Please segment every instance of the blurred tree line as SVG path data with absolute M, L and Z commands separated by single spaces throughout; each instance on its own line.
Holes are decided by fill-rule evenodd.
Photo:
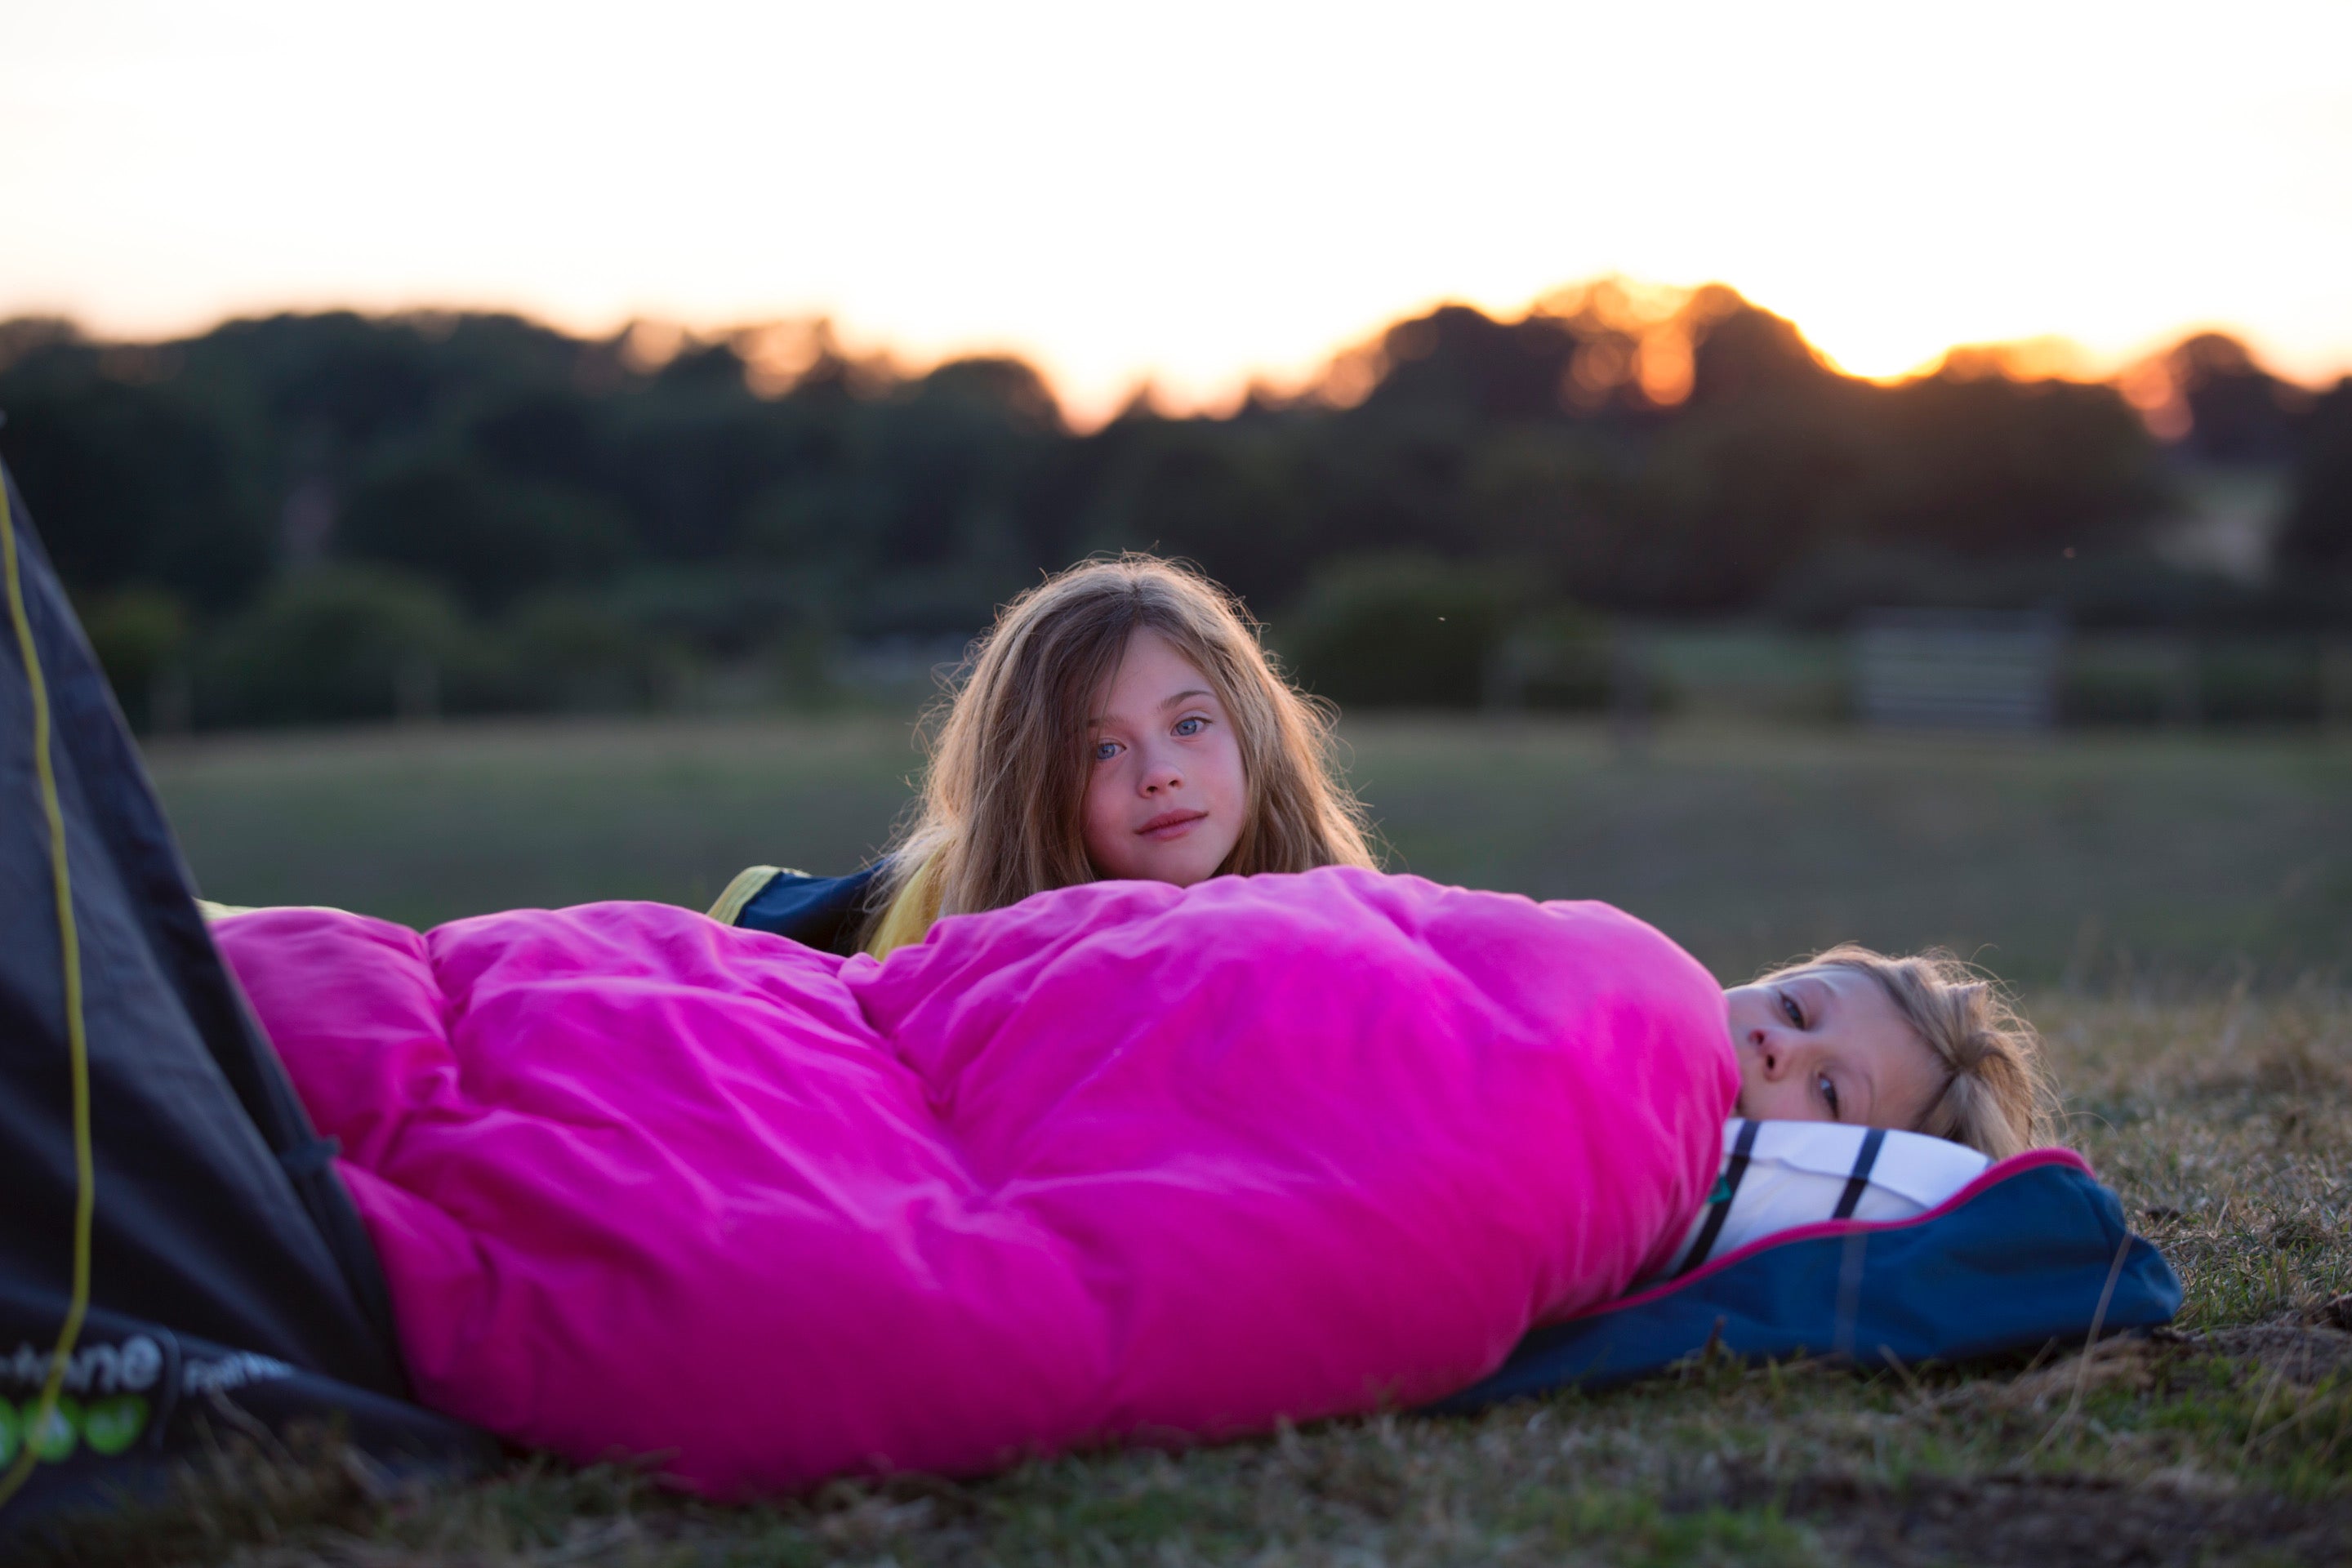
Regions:
M 1991 352 L 1956 353 L 1937 374 L 1886 386 L 1836 374 L 1790 324 L 1720 287 L 1668 291 L 1607 280 L 1563 291 L 1512 321 L 1453 305 L 1394 325 L 1294 394 L 1258 389 L 1229 417 L 1163 417 L 1145 398 L 1096 431 L 1074 432 L 1039 374 L 1013 358 L 961 359 L 917 374 L 844 353 L 823 322 L 773 324 L 701 340 L 641 324 L 611 340 L 580 340 L 506 314 L 279 315 L 163 344 L 97 344 L 58 321 L 0 323 L 0 456 L 5 456 L 136 721 L 168 725 L 332 721 L 418 711 L 603 709 L 672 702 L 716 671 L 750 672 L 773 690 L 819 691 L 836 650 L 898 637 L 926 647 L 969 636 L 1036 575 L 1097 551 L 1140 548 L 1189 557 L 1244 596 L 1309 683 L 1345 701 L 1476 702 L 1503 647 L 1549 647 L 1536 685 L 1562 704 L 1595 700 L 1594 641 L 1603 618 L 1767 615 L 1821 626 L 1872 604 L 2055 604 L 2091 626 L 2311 626 L 2344 620 L 2352 564 L 2352 381 L 2315 398 L 2268 375 L 2230 339 L 2193 338 L 2121 387 L 2021 375 Z M 2290 465 L 2295 477 L 2280 573 L 2263 588 L 2171 566 L 2149 548 L 2183 463 Z

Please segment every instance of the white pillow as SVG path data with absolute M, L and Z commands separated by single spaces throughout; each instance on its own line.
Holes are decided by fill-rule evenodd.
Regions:
M 1726 1123 L 1724 1163 L 1714 1193 L 1692 1222 L 1665 1274 L 1683 1273 L 1751 1242 L 1796 1226 L 1838 1218 L 1879 1221 L 1901 1220 L 1925 1212 L 1954 1196 L 1992 1163 L 1986 1155 L 1959 1143 L 1923 1134 L 1832 1122 L 1732 1119 Z

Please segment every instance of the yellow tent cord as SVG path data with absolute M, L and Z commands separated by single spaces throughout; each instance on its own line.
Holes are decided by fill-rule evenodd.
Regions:
M 66 834 L 50 749 L 50 714 L 47 689 L 23 595 L 17 552 L 5 480 L 0 480 L 0 552 L 9 611 L 26 671 L 32 701 L 35 764 L 47 827 L 63 966 L 63 992 L 70 1061 L 72 1131 L 78 1187 L 73 1232 L 73 1271 L 69 1303 L 36 1411 L 20 1427 L 22 1447 L 0 1482 L 0 1507 L 5 1507 L 22 1486 L 37 1460 L 38 1441 L 55 1417 L 68 1362 L 83 1324 L 89 1303 L 94 1214 L 94 1164 L 90 1127 L 89 1080 L 78 933 L 73 913 Z

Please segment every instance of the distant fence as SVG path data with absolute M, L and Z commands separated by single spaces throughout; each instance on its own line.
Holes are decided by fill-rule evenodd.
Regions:
M 2034 612 L 1892 610 L 1867 613 L 1856 620 L 1851 643 L 1856 715 L 1865 724 L 1880 728 L 2026 731 L 2048 730 L 2056 724 L 2064 626 L 2055 616 Z

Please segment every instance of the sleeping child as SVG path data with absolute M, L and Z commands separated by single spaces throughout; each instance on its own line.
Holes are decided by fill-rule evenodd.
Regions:
M 1825 1219 L 1889 1221 L 1911 1218 L 1951 1199 L 1995 1162 L 2054 1141 L 2054 1101 L 2036 1035 L 1990 979 L 1946 952 L 1891 958 L 1846 943 L 1726 993 L 1727 1016 L 1743 1087 L 1724 1138 L 1724 1163 L 1707 1204 L 1693 1217 L 1671 1268 L 1681 1275 L 1767 1236 Z

